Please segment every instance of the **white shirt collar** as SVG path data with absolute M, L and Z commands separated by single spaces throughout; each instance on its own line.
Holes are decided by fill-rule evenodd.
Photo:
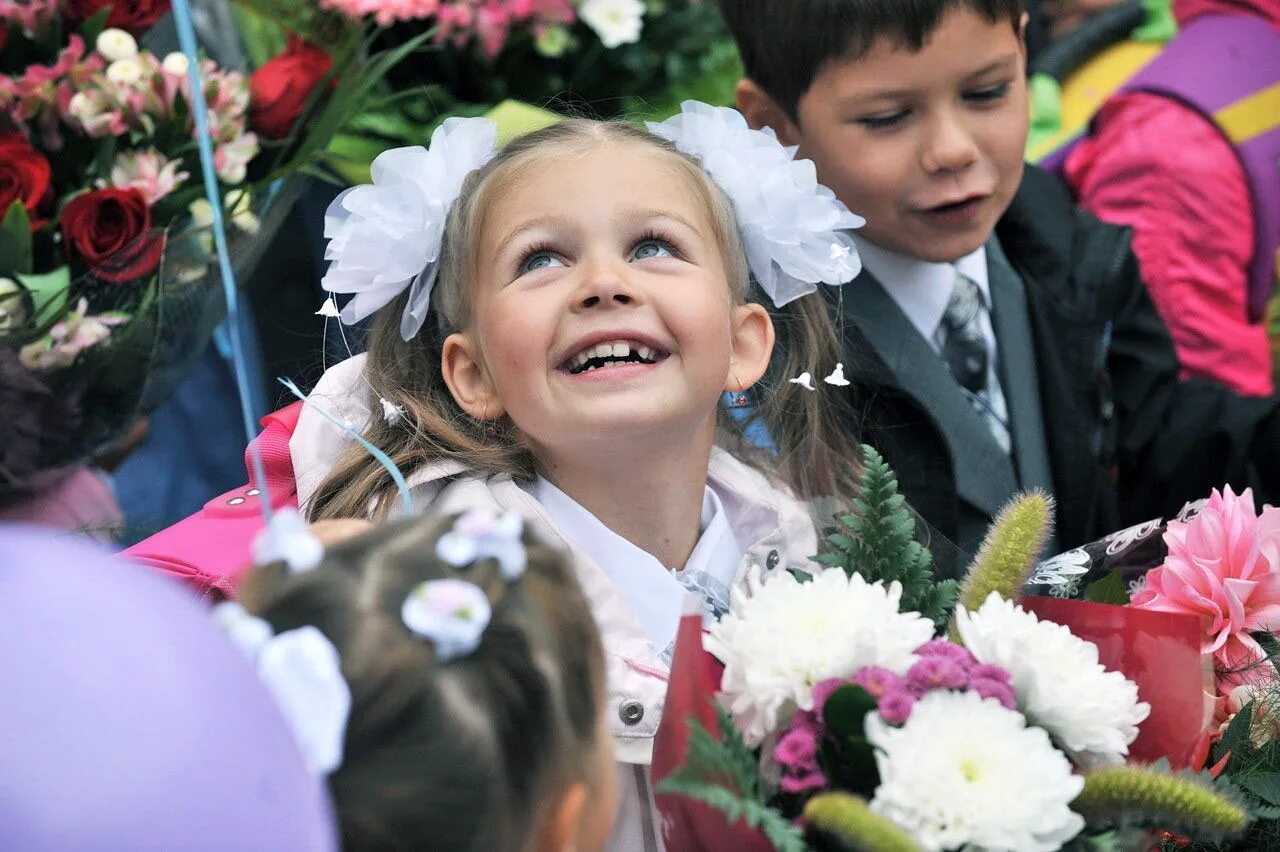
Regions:
M 853 237 L 864 266 L 877 279 L 914 326 L 927 341 L 932 341 L 943 317 L 954 286 L 956 269 L 976 283 L 987 308 L 991 308 L 985 245 L 952 263 L 938 263 L 925 261 L 885 249 L 861 237 L 854 231 Z
M 653 556 L 611 530 L 587 510 L 546 479 L 540 477 L 528 487 L 561 533 L 600 567 L 632 608 L 659 654 L 668 649 L 674 641 L 685 597 L 691 591 L 700 594 L 707 605 L 707 620 L 713 620 L 727 604 L 728 593 L 736 577 L 744 553 L 734 535 L 720 497 L 709 484 L 705 490 L 701 518 L 701 535 L 684 567 L 678 574 L 668 570 Z

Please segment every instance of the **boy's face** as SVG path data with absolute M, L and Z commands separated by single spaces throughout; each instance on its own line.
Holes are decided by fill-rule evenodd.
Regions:
M 859 234 L 887 249 L 928 261 L 951 262 L 977 249 L 989 237 L 1021 181 L 1028 121 L 1024 43 L 1006 19 L 993 23 L 962 6 L 947 13 L 918 53 L 882 37 L 861 58 L 832 62 L 822 69 L 798 104 L 798 121 L 792 122 L 782 112 L 751 93 L 751 81 L 739 85 L 739 104 L 753 124 L 770 123 L 785 143 L 799 145 L 799 156 L 814 160 L 819 178 L 853 211 L 868 220 Z

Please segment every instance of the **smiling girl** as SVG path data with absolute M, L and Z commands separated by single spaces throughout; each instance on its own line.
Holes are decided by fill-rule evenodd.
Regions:
M 845 229 L 861 224 L 770 136 L 747 129 L 738 114 L 689 103 L 683 116 L 647 131 L 620 124 L 570 120 L 519 138 L 494 155 L 492 126 L 468 119 L 446 122 L 430 147 L 389 152 L 374 165 L 374 185 L 347 191 L 330 209 L 328 290 L 356 294 L 342 312 L 348 322 L 373 313 L 369 350 L 325 372 L 289 441 L 301 504 L 311 521 L 387 517 L 397 492 L 387 472 L 320 413 L 355 424 L 403 470 L 417 508 L 441 513 L 481 505 L 519 513 L 537 533 L 567 550 L 602 632 L 606 654 L 608 713 L 624 791 L 613 849 L 657 849 L 660 844 L 646 771 L 665 696 L 669 657 L 684 599 L 694 591 L 710 620 L 727 609 L 730 592 L 785 570 L 805 571 L 818 543 L 810 513 L 800 499 L 849 493 L 854 449 L 838 425 L 839 392 L 815 392 L 786 380 L 803 371 L 835 368 L 836 339 L 821 297 L 796 297 L 852 278 L 858 265 Z M 778 452 L 765 458 L 749 447 L 719 401 L 759 384 L 762 416 Z M 775 316 L 748 295 L 753 277 L 780 305 Z

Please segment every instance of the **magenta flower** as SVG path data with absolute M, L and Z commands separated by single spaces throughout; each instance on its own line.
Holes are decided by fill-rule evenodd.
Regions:
M 887 722 L 891 724 L 900 725 L 905 723 L 909 717 L 916 701 L 916 697 L 909 691 L 905 689 L 898 689 L 887 693 L 881 697 L 878 707 L 879 715 Z
M 812 768 L 800 775 L 785 775 L 780 779 L 779 786 L 783 792 L 795 794 L 823 788 L 827 783 L 826 777 L 816 765 Z
M 922 657 L 908 671 L 906 677 L 907 686 L 917 697 L 932 689 L 961 689 L 968 685 L 969 677 L 963 665 L 941 656 Z
M 976 692 L 983 698 L 993 698 L 997 700 L 1008 709 L 1012 710 L 1016 709 L 1016 697 L 1013 689 L 1007 679 L 1007 673 L 1004 680 L 989 678 L 974 677 L 971 681 L 969 686 L 970 690 Z
M 970 652 L 962 646 L 944 639 L 934 639 L 921 646 L 916 652 L 921 657 L 937 657 L 950 660 L 967 669 L 977 664 L 976 660 Z
M 797 770 L 805 768 L 814 763 L 816 758 L 818 742 L 816 732 L 808 727 L 794 727 L 779 740 L 773 751 L 774 759 L 782 766 L 789 770 Z
M 1212 652 L 1220 669 L 1241 670 L 1266 658 L 1250 631 L 1280 631 L 1280 509 L 1266 505 L 1260 514 L 1255 511 L 1252 492 L 1248 489 L 1236 496 L 1229 486 L 1221 492 L 1213 491 L 1204 509 L 1189 522 L 1169 521 L 1164 537 L 1169 552 L 1163 565 L 1148 572 L 1145 588 L 1134 597 L 1131 606 L 1159 611 L 1188 613 L 1206 618 L 1203 652 Z
M 874 697 L 878 699 L 888 691 L 897 690 L 903 688 L 905 682 L 901 676 L 885 668 L 877 666 L 867 666 L 858 671 L 851 681 L 864 689 Z

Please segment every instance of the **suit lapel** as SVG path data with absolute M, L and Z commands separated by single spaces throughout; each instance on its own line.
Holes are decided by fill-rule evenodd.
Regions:
M 948 443 L 954 467 L 957 492 L 961 498 L 990 517 L 994 517 L 1018 486 L 1012 463 L 995 441 L 986 424 L 969 403 L 940 359 L 880 284 L 869 272 L 864 271 L 849 288 L 842 301 L 843 315 L 852 320 L 892 374 L 899 388 L 924 404 Z

